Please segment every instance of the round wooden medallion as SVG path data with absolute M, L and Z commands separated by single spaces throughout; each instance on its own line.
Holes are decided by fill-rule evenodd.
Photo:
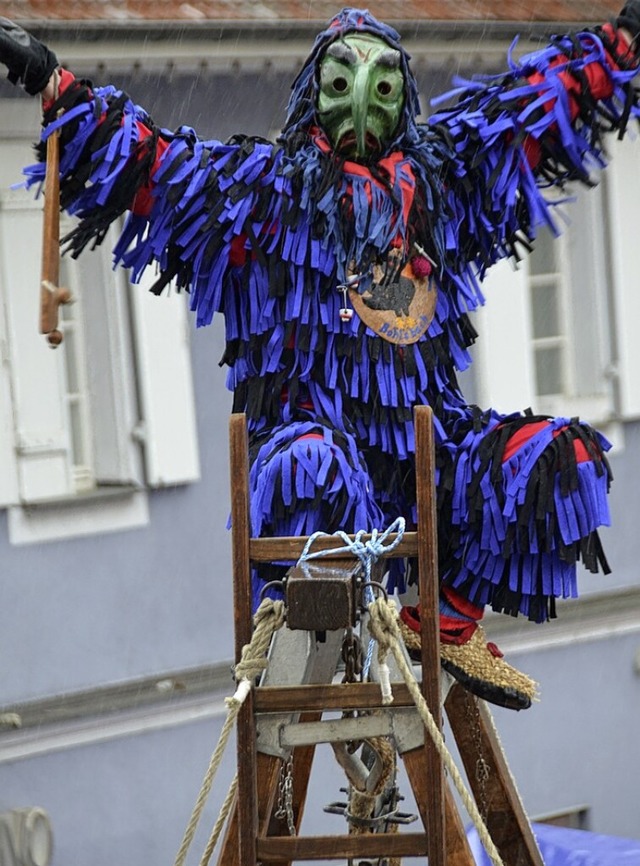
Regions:
M 401 250 L 392 249 L 387 255 L 386 260 L 373 266 L 373 281 L 371 287 L 361 294 L 356 288 L 349 288 L 349 298 L 354 310 L 363 322 L 379 336 L 391 343 L 403 345 L 413 344 L 425 334 L 433 318 L 437 299 L 437 291 L 434 280 L 429 277 L 417 278 L 409 261 L 403 263 Z

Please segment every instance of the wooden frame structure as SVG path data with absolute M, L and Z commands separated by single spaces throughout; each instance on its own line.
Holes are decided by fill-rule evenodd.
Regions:
M 302 722 L 320 720 L 323 710 L 373 710 L 381 707 L 380 687 L 375 683 L 327 684 L 261 687 L 254 689 L 240 711 L 237 730 L 238 794 L 220 851 L 218 866 L 255 866 L 259 863 L 286 866 L 297 860 L 427 856 L 429 866 L 473 866 L 474 862 L 452 794 L 445 781 L 442 762 L 428 735 L 422 747 L 405 752 L 402 756 L 423 825 L 422 832 L 376 833 L 361 835 L 303 836 L 289 834 L 285 823 L 274 815 L 282 759 L 256 750 L 256 717 L 263 713 L 296 712 Z M 445 706 L 476 799 L 481 801 L 490 833 L 507 866 L 544 866 L 487 710 L 457 684 L 450 691 Z M 441 727 L 436 509 L 434 492 L 435 462 L 431 410 L 421 406 L 415 412 L 418 532 L 407 532 L 391 555 L 418 558 L 421 606 L 422 692 L 437 724 Z M 307 538 L 254 538 L 250 536 L 248 442 L 244 415 L 233 415 L 230 422 L 235 640 L 236 663 L 252 632 L 251 587 L 251 562 L 297 561 Z M 297 746 L 293 753 L 293 808 L 296 830 L 300 828 L 315 746 Z M 393 683 L 394 707 L 414 706 L 405 683 Z M 335 538 L 319 539 L 315 549 L 335 548 Z M 482 749 L 483 777 L 477 775 L 478 748 Z

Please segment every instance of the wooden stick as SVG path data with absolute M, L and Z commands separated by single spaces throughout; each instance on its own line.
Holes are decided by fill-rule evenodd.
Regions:
M 43 239 L 40 302 L 40 333 L 47 335 L 49 344 L 54 347 L 62 343 L 63 335 L 58 329 L 58 309 L 61 304 L 67 303 L 72 299 L 69 290 L 59 287 L 60 260 L 60 195 L 59 172 L 59 131 L 54 131 L 47 140 L 47 161 L 45 181 L 45 196 L 43 216 Z

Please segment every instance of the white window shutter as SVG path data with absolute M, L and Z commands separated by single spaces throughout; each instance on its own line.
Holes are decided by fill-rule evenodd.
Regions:
M 5 311 L 5 293 L 7 289 L 4 272 L 0 272 L 0 428 L 0 507 L 15 504 L 19 501 L 18 476 L 17 472 L 15 435 L 8 334 Z M 2 259 L 2 250 L 0 246 L 0 259 Z M 0 221 L 3 213 L 0 209 Z
M 135 377 L 135 365 L 128 299 L 130 286 L 125 274 L 121 269 L 113 270 L 109 251 L 115 242 L 116 231 L 109 233 L 101 248 L 84 252 L 74 264 L 74 275 L 82 305 L 87 358 L 88 393 L 92 417 L 93 469 L 97 485 L 143 484 L 144 478 L 139 444 L 135 440 L 134 434 L 139 422 L 139 411 Z
M 23 191 L 3 193 L 0 199 L 0 276 L 5 305 L 8 348 L 10 358 L 13 403 L 14 437 L 17 460 L 19 498 L 26 502 L 42 500 L 71 494 L 71 479 L 69 463 L 69 443 L 64 413 L 62 355 L 49 347 L 45 338 L 38 333 L 42 218 L 42 204 Z
M 482 408 L 491 407 L 503 413 L 509 413 L 530 407 L 534 401 L 534 376 L 532 356 L 530 350 L 531 328 L 526 281 L 526 265 L 522 263 L 516 268 L 509 260 L 503 260 L 494 265 L 488 272 L 483 283 L 483 291 L 488 302 L 475 315 L 474 324 L 479 332 L 479 338 L 474 348 L 478 402 Z
M 189 338 L 190 324 L 187 313 L 187 301 L 185 295 L 174 292 L 157 297 L 147 290 L 154 281 L 153 273 L 147 273 L 139 285 L 132 286 L 133 312 L 143 426 L 141 431 L 144 444 L 147 483 L 152 486 L 164 486 L 191 482 L 199 479 L 199 460 Z
M 607 182 L 609 194 L 613 280 L 614 284 L 619 384 L 620 411 L 623 418 L 628 419 L 640 417 L 640 311 L 640 301 L 638 251 L 638 213 L 640 206 L 640 139 L 631 139 L 631 133 L 622 141 L 612 141 L 610 145 L 612 160 L 607 172 Z

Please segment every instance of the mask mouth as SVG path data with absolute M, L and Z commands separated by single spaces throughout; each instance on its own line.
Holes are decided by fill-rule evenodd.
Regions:
M 342 154 L 348 156 L 355 156 L 357 148 L 357 140 L 355 131 L 351 130 L 343 135 L 340 139 L 337 145 L 336 150 Z M 377 155 L 382 151 L 382 147 L 378 138 L 370 132 L 367 131 L 365 137 L 366 156 L 361 158 L 366 158 Z

